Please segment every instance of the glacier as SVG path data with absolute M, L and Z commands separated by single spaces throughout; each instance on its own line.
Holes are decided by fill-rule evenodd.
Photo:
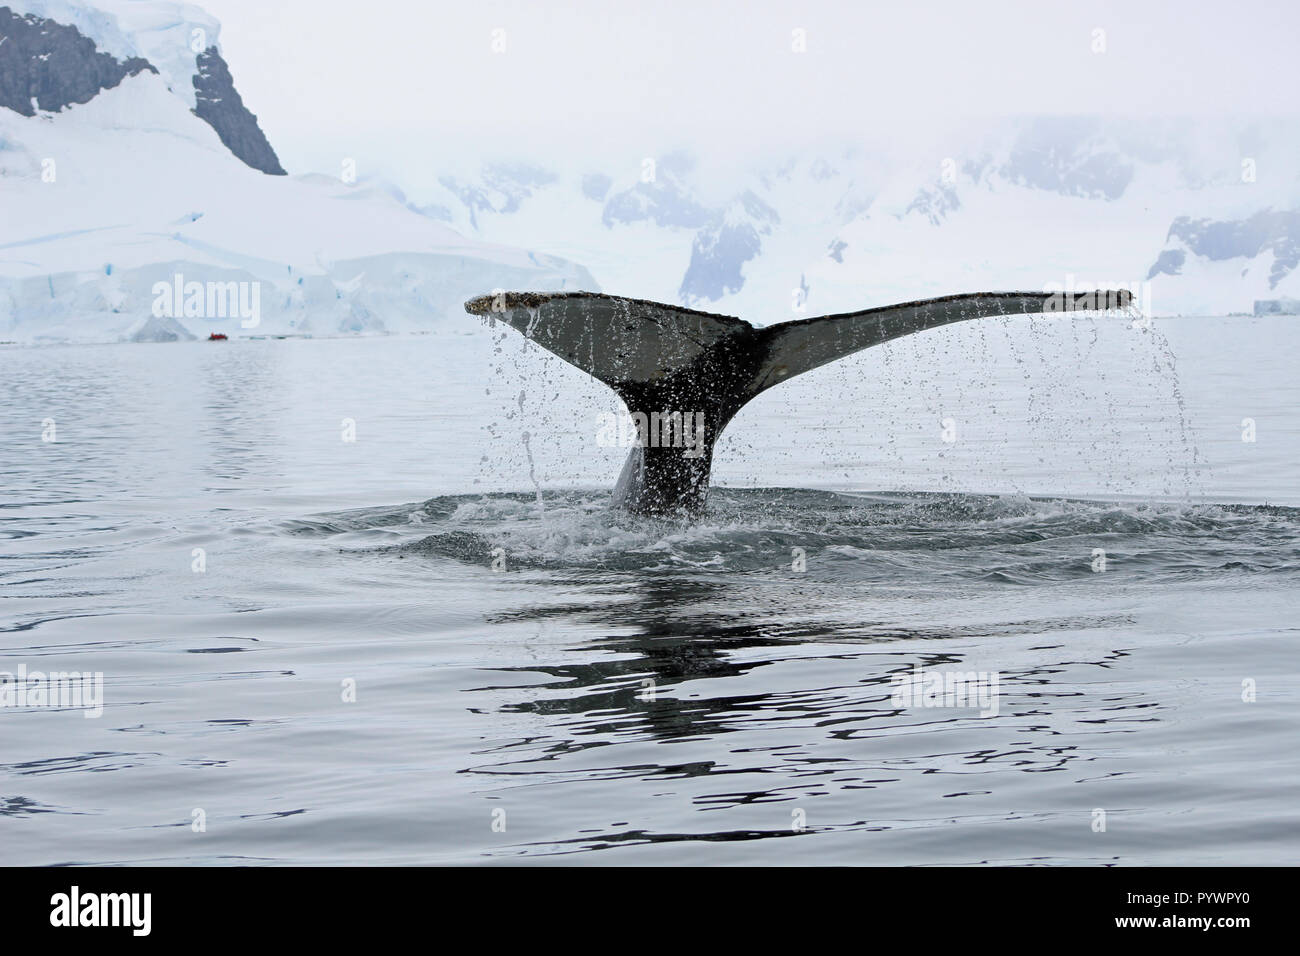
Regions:
M 195 22 L 217 35 L 217 22 L 190 5 L 157 2 L 84 4 L 54 0 L 19 4 L 19 8 L 76 26 L 119 59 L 140 56 L 158 68 L 126 76 L 88 101 L 26 116 L 9 108 L 0 111 L 0 340 L 29 344 L 184 338 L 211 334 L 361 334 L 426 330 L 453 314 L 459 322 L 463 300 L 498 286 L 566 290 L 599 288 L 587 269 L 559 257 L 470 238 L 404 202 L 399 192 L 381 183 L 355 182 L 320 175 L 272 176 L 251 167 L 231 152 L 215 128 L 195 115 L 196 55 L 173 39 Z M 256 329 L 241 329 L 238 316 L 157 316 L 152 288 L 179 275 L 203 283 L 258 283 L 262 313 Z M 170 43 L 189 55 L 162 56 Z

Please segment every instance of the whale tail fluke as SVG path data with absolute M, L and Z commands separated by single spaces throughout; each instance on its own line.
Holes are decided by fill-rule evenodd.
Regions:
M 464 305 L 468 312 L 502 321 L 524 334 L 527 338 L 617 390 L 624 385 L 662 379 L 707 357 L 728 340 L 754 333 L 754 327 L 739 319 L 648 301 L 583 292 L 569 293 L 500 293 L 473 298 Z
M 1133 303 L 1130 291 L 1083 293 L 1003 292 L 948 296 L 849 313 L 798 320 L 757 328 L 740 319 L 654 302 L 586 292 L 499 293 L 477 297 L 464 304 L 469 313 L 502 320 L 539 345 L 612 387 L 625 402 L 641 433 L 640 445 L 633 448 L 616 489 L 615 502 L 640 513 L 663 514 L 698 511 L 705 505 L 714 443 L 735 413 L 752 398 L 776 384 L 866 348 L 927 329 L 978 317 L 1125 309 Z M 699 423 L 701 442 L 693 442 L 682 422 Z M 662 432 L 654 429 L 662 422 L 670 423 Z

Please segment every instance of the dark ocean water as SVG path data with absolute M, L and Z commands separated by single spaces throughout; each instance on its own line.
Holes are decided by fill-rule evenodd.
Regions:
M 68 707 L 0 707 L 0 863 L 459 863 L 1294 864 L 1300 842 L 1299 492 L 1292 474 L 1300 444 L 1293 326 L 1210 318 L 1166 323 L 1167 343 L 1104 327 L 1016 349 L 987 329 L 925 338 L 765 397 L 739 417 L 720 458 L 711 512 L 697 524 L 629 518 L 606 508 L 622 450 L 593 447 L 593 415 L 610 401 L 578 374 L 482 329 L 422 338 L 30 349 L 1 351 L 0 669 L 103 673 L 103 715 Z M 918 673 L 996 678 L 996 712 L 948 697 L 899 702 L 900 679 Z M 942 418 L 956 419 L 960 441 L 938 439 Z M 1257 441 L 1242 442 L 1242 419 L 1257 423 Z

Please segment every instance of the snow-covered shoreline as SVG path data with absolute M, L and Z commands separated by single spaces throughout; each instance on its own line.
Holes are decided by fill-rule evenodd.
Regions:
M 557 257 L 472 239 L 414 209 L 389 191 L 346 177 L 265 175 L 233 154 L 215 128 L 195 114 L 190 77 L 146 70 L 123 77 L 88 100 L 28 115 L 0 108 L 0 308 L 0 339 L 19 342 L 98 341 L 210 334 L 248 328 L 238 316 L 206 306 L 158 311 L 156 289 L 181 279 L 206 286 L 231 283 L 256 290 L 261 305 L 255 326 L 258 334 L 316 334 L 415 331 L 461 311 L 463 300 L 501 286 L 564 290 L 599 288 L 586 269 Z M 197 8 L 167 3 L 126 4 L 119 19 L 89 12 L 89 6 L 61 1 L 27 6 L 70 18 L 119 55 L 159 56 L 150 40 L 164 23 L 206 17 Z M 144 26 L 141 35 L 112 32 L 133 18 Z M 62 30 L 57 38 L 67 56 L 70 35 Z

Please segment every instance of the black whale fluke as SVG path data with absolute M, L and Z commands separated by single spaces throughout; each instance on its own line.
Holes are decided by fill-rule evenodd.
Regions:
M 855 312 L 804 319 L 758 328 L 740 319 L 655 302 L 587 292 L 506 292 L 476 297 L 465 304 L 466 312 L 501 320 L 546 349 L 614 388 L 636 420 L 641 439 L 626 461 L 615 490 L 615 503 L 635 513 L 664 515 L 697 513 L 706 503 L 714 444 L 736 411 L 761 392 L 792 377 L 861 350 L 909 334 L 963 320 L 989 316 L 1122 309 L 1132 304 L 1130 291 L 1078 293 L 1000 292 L 947 296 Z

